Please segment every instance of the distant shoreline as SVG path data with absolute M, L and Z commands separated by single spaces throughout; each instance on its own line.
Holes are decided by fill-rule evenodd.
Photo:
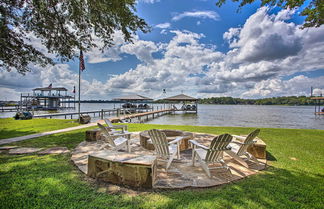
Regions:
M 316 102 L 310 98 L 312 97 L 300 96 L 287 96 L 285 97 L 276 97 L 256 99 L 247 99 L 228 97 L 220 97 L 202 98 L 198 98 L 198 104 L 208 104 L 229 105 L 271 105 L 294 106 L 314 106 Z M 80 103 L 126 103 L 125 101 L 105 100 L 81 100 Z M 132 102 L 129 103 L 150 103 L 171 104 L 178 104 L 181 102 L 173 102 L 167 101 L 163 100 L 150 101 Z M 17 105 L 18 101 L 7 101 L 7 104 L 3 106 L 13 106 Z M 78 103 L 78 101 L 65 101 L 62 103 Z M 0 102 L 5 103 L 5 101 L 0 101 Z

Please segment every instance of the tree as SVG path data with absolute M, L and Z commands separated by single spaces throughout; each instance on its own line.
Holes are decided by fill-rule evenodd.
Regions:
M 0 5 L 0 69 L 9 71 L 14 69 L 23 74 L 30 70 L 30 64 L 37 64 L 43 66 L 50 64 L 54 64 L 54 61 L 46 55 L 47 52 L 55 54 L 60 61 L 67 61 L 73 59 L 79 50 L 86 51 L 95 46 L 93 38 L 95 34 L 104 44 L 102 50 L 113 45 L 113 34 L 117 29 L 123 33 L 125 41 L 131 41 L 132 35 L 139 30 L 145 33 L 149 31 L 150 29 L 146 22 L 133 13 L 136 13 L 135 5 L 137 0 L 14 0 L 1 0 Z M 46 47 L 47 51 L 42 51 L 34 47 L 27 38 L 30 33 L 41 40 L 42 44 Z
M 268 0 L 261 0 L 263 6 L 265 5 L 276 6 L 287 9 L 288 8 L 292 8 L 301 7 L 305 2 L 306 7 L 303 10 L 300 15 L 305 16 L 306 16 L 305 23 L 304 21 L 303 28 L 312 27 L 319 27 L 324 24 L 324 1 L 322 0 Z M 239 9 L 245 5 L 248 4 L 252 3 L 256 0 L 232 0 L 232 2 L 240 2 Z M 219 8 L 220 7 L 227 1 L 225 0 L 218 0 L 216 4 Z

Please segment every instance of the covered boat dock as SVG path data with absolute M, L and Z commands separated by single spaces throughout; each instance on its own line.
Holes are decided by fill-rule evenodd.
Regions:
M 163 100 L 174 103 L 180 103 L 182 104 L 181 108 L 179 108 L 174 105 L 172 107 L 173 110 L 176 111 L 181 111 L 187 113 L 196 113 L 197 115 L 198 109 L 198 99 L 184 94 L 180 94 L 178 95 L 166 98 L 163 99 Z

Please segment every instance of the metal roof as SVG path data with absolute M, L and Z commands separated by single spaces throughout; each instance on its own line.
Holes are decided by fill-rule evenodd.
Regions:
M 195 101 L 199 100 L 193 97 L 188 96 L 184 94 L 180 94 L 178 95 L 166 98 L 162 99 L 164 100 L 173 101 Z
M 136 95 L 123 96 L 123 97 L 116 98 L 113 100 L 126 101 L 143 101 L 154 100 L 152 99 L 141 95 L 136 94 Z
M 54 90 L 61 91 L 68 91 L 66 88 L 62 87 L 52 88 L 45 87 L 41 88 L 36 88 L 32 90 L 34 91 L 38 91 L 36 90 L 45 91 L 50 91 Z

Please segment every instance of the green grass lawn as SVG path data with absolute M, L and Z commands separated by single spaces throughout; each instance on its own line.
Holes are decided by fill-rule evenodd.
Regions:
M 15 120 L 12 118 L 1 118 L 0 121 L 0 139 L 2 139 L 21 136 L 32 134 L 49 131 L 61 129 L 76 126 L 80 124 L 74 122 L 75 120 L 53 119 L 43 119 L 21 120 Z
M 133 196 L 128 194 L 108 194 L 100 191 L 97 187 L 82 180 L 82 175 L 70 161 L 70 155 L 48 155 L 44 156 L 30 155 L 11 156 L 4 154 L 0 154 L 0 194 L 1 208 L 200 208 L 323 208 L 324 202 L 323 196 L 324 190 L 324 130 L 316 130 L 272 129 L 262 127 L 260 137 L 267 143 L 268 157 L 270 168 L 258 174 L 237 182 L 214 188 L 194 190 L 151 192 Z M 59 146 L 66 146 L 71 149 L 84 140 L 84 129 L 71 132 L 63 133 L 29 140 L 14 144 L 20 146 L 44 147 Z M 216 134 L 226 133 L 237 134 L 248 134 L 253 128 L 185 126 L 169 126 L 145 124 L 129 124 L 129 131 L 147 130 L 152 128 L 175 129 Z

